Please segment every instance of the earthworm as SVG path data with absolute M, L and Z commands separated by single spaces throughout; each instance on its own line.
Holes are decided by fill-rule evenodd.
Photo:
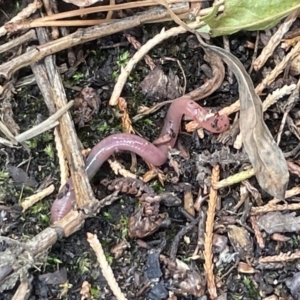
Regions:
M 174 100 L 169 109 L 166 117 L 159 138 L 152 143 L 134 134 L 121 133 L 108 136 L 98 143 L 91 151 L 86 161 L 85 170 L 90 181 L 102 165 L 108 158 L 116 152 L 123 151 L 130 151 L 136 153 L 146 161 L 156 166 L 160 166 L 166 162 L 169 149 L 174 146 L 177 138 L 181 122 L 182 116 L 185 115 L 198 123 L 205 129 L 214 133 L 219 133 L 225 131 L 229 126 L 229 120 L 227 116 L 209 113 L 202 107 L 188 97 L 184 96 Z M 75 195 L 71 177 L 67 182 L 53 203 L 51 209 L 51 221 L 55 222 L 59 220 L 72 210 L 73 205 L 75 202 Z

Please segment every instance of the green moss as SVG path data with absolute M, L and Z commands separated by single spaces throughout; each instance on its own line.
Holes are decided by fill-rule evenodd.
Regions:
M 250 297 L 252 298 L 250 299 L 260 299 L 259 292 L 255 286 L 253 284 L 249 277 L 245 276 L 243 276 L 243 282 L 248 292 Z

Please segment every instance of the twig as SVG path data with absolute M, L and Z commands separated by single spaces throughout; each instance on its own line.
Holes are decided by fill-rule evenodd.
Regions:
M 116 4 L 112 2 L 108 5 L 97 6 L 95 7 L 83 8 L 76 10 L 60 13 L 48 16 L 25 22 L 10 22 L 5 25 L 8 31 L 13 31 L 37 27 L 54 26 L 86 26 L 97 25 L 110 22 L 112 23 L 118 21 L 118 19 L 111 19 L 112 12 L 116 10 L 132 9 L 137 7 L 154 6 L 161 4 L 154 0 L 147 0 L 145 1 L 139 1 L 126 3 Z M 70 17 L 85 15 L 93 13 L 105 12 L 108 12 L 106 18 L 101 20 L 98 19 L 94 20 L 69 20 L 71 21 L 59 20 L 65 18 L 72 18 Z M 168 16 L 160 18 L 154 18 L 147 21 L 151 23 L 154 22 L 163 22 L 168 21 L 174 19 Z M 198 12 L 197 16 L 204 16 L 210 13 L 214 9 L 211 7 L 202 9 Z M 189 18 L 189 8 L 183 12 L 178 12 L 178 17 L 185 19 Z M 171 5 L 179 4 L 183 1 L 175 1 L 166 2 L 168 6 Z M 224 5 L 220 5 L 218 9 L 219 12 L 224 10 Z M 169 9 L 173 9 L 172 7 Z
M 227 35 L 226 35 L 224 36 L 223 37 L 223 41 L 224 49 L 229 52 L 231 53 L 230 44 L 229 39 Z M 234 75 L 231 69 L 229 67 L 227 71 L 228 73 L 228 81 L 231 86 L 233 82 L 233 80 Z
M 130 44 L 137 50 L 139 50 L 142 46 L 142 44 L 133 36 L 129 34 L 124 34 L 124 35 Z M 145 62 L 149 67 L 152 71 L 156 66 L 156 65 L 153 61 L 153 60 L 149 55 L 145 55 L 144 58 Z
M 23 210 L 21 211 L 24 212 L 29 208 L 33 206 L 33 205 L 47 196 L 54 192 L 55 188 L 53 184 L 52 184 L 40 192 L 35 194 L 28 197 L 22 202 L 20 204 Z
M 92 233 L 87 233 L 87 240 L 94 251 L 97 257 L 98 262 L 100 266 L 102 273 L 116 298 L 119 300 L 126 300 L 126 297 L 125 297 L 117 283 L 112 270 L 106 259 L 103 249 L 96 235 L 90 234 Z
M 75 128 L 70 115 L 68 111 L 61 118 L 59 123 L 60 135 L 64 138 L 60 138 L 63 146 L 64 156 L 68 160 L 72 178 L 72 182 L 74 186 L 76 202 L 79 208 L 86 207 L 86 213 L 88 210 L 88 206 L 93 206 L 93 202 L 97 202 L 95 198 L 85 171 L 85 165 L 80 151 L 78 146 L 78 142 Z M 57 68 L 54 62 L 53 56 L 47 56 L 43 62 L 47 77 L 46 75 L 47 84 L 45 88 L 41 90 L 43 96 L 45 101 L 51 109 L 50 101 L 54 101 L 55 107 L 60 108 L 67 104 L 67 100 L 64 88 Z M 36 30 L 40 43 L 44 43 L 48 39 L 45 29 L 41 29 Z M 39 85 L 40 83 L 40 77 L 36 73 L 36 80 Z
M 217 183 L 219 179 L 220 173 L 220 169 L 218 164 L 212 170 L 211 180 L 212 184 L 210 191 L 208 206 L 206 225 L 205 239 L 204 244 L 204 257 L 205 259 L 204 268 L 206 272 L 207 280 L 208 291 L 212 299 L 215 299 L 217 297 L 217 293 L 215 283 L 215 279 L 213 271 L 213 256 L 212 252 L 213 236 L 214 219 L 215 215 L 216 206 L 218 199 L 217 190 L 213 188 L 213 184 Z
M 33 48 L 33 49 L 5 63 L 0 66 L 0 75 L 10 79 L 13 73 L 22 68 L 40 60 L 50 54 L 54 54 L 60 51 L 106 36 L 132 28 L 151 20 L 163 18 L 168 15 L 168 11 L 164 8 L 154 8 L 141 13 L 138 13 L 131 17 L 125 18 L 112 23 L 99 25 L 84 29 L 80 29 L 73 33 L 67 36 Z M 189 9 L 187 3 L 180 3 L 171 8 L 177 13 L 186 11 Z
M 44 5 L 44 9 L 47 15 L 49 16 L 54 14 L 52 10 L 52 6 L 51 4 L 55 1 L 46 0 L 42 0 Z M 52 39 L 57 39 L 59 35 L 59 32 L 57 27 L 52 27 L 52 31 L 51 33 Z
M 38 9 L 42 7 L 42 3 L 38 0 L 33 1 L 35 2 L 29 4 L 26 8 L 23 9 L 20 13 L 10 20 L 10 22 L 14 22 L 21 21 L 25 19 L 31 15 L 31 14 L 35 13 Z M 1 26 L 3 27 L 0 27 L 0 36 L 6 35 L 7 31 L 5 27 L 6 26 Z
M 32 73 L 31 75 L 25 76 L 21 78 L 16 82 L 15 87 L 18 88 L 25 86 L 32 85 L 36 83 L 35 77 Z M 58 66 L 58 67 L 60 74 L 66 73 L 68 70 L 69 69 L 66 63 L 61 64 L 63 65 Z M 64 85 L 67 89 L 69 87 L 67 83 L 64 83 Z
M 15 300 L 25 300 L 29 298 L 30 296 L 32 287 L 30 278 L 24 278 L 21 282 L 13 297 L 10 299 Z
M 289 15 L 279 27 L 275 33 L 273 34 L 268 43 L 264 48 L 258 58 L 254 61 L 253 66 L 256 71 L 257 71 L 264 65 L 267 60 L 272 54 L 277 46 L 278 46 L 286 32 L 290 29 L 291 26 L 297 18 L 299 14 L 299 10 L 295 10 Z
M 35 40 L 37 39 L 36 35 L 35 30 L 29 30 L 29 31 L 22 35 L 0 46 L 0 53 L 2 53 L 8 51 L 13 48 L 21 45 L 24 43 Z
M 57 120 L 66 112 L 73 106 L 74 102 L 75 101 L 71 100 L 66 105 L 59 109 L 56 113 L 52 115 L 46 120 L 42 122 L 36 126 L 16 136 L 15 138 L 17 142 L 21 143 L 34 137 L 58 125 L 59 123 Z
M 176 255 L 179 243 L 182 237 L 185 235 L 194 228 L 198 224 L 201 217 L 202 216 L 199 216 L 196 218 L 188 224 L 188 225 L 184 227 L 178 232 L 173 240 L 172 245 L 170 251 L 170 259 L 171 261 L 175 261 L 176 257 Z

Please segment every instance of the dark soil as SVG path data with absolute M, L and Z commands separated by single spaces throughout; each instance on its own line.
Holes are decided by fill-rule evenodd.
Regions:
M 96 258 L 86 239 L 86 232 L 96 234 L 101 242 L 118 284 L 128 299 L 165 299 L 151 289 L 151 285 L 147 288 L 146 268 L 151 249 L 168 256 L 176 235 L 189 221 L 179 208 L 162 206 L 160 211 L 169 213 L 171 224 L 167 227 L 144 239 L 150 249 L 142 248 L 137 240 L 129 238 L 127 226 L 128 219 L 138 205 L 138 200 L 134 197 L 124 194 L 120 200 L 105 208 L 95 217 L 87 220 L 83 228 L 75 234 L 56 243 L 49 251 L 46 264 L 30 271 L 32 289 L 29 299 L 58 299 L 60 295 L 64 299 L 81 299 L 80 291 L 83 281 L 90 283 L 93 299 L 115 299 L 110 291 L 98 265 Z M 137 51 L 127 42 L 122 32 L 75 48 L 75 53 L 82 51 L 88 54 L 85 60 L 71 77 L 63 81 L 70 86 L 84 87 L 89 86 L 96 90 L 101 100 L 100 112 L 87 124 L 77 131 L 84 148 L 92 147 L 101 139 L 113 133 L 122 131 L 121 121 L 117 114 L 118 110 L 109 106 L 108 102 L 115 83 L 115 79 L 120 70 L 120 65 L 125 65 L 127 60 L 121 61 L 127 51 L 130 57 Z M 20 167 L 39 184 L 49 175 L 58 189 L 60 173 L 56 156 L 53 135 L 50 131 L 26 143 L 30 150 L 29 154 L 23 147 L 13 148 L 3 146 L 0 150 L 1 164 L 1 202 L 8 206 L 14 206 L 21 199 L 34 193 L 36 187 L 17 183 L 6 174 L 7 164 Z M 236 259 L 215 267 L 214 272 L 217 278 L 222 278 L 218 287 L 218 294 L 227 293 L 227 299 L 262 299 L 271 295 L 277 295 L 281 299 L 292 299 L 285 282 L 300 268 L 296 261 L 285 263 L 284 268 L 256 269 L 254 274 L 242 274 L 237 271 Z M 184 183 L 190 184 L 193 197 L 197 198 L 199 187 L 196 164 L 197 155 L 206 149 L 211 154 L 226 146 L 233 154 L 238 152 L 232 148 L 232 139 L 224 144 L 218 143 L 213 135 L 206 133 L 203 140 L 199 140 L 195 134 L 182 133 L 179 137 L 190 155 L 189 160 L 176 155 L 181 171 L 179 181 L 175 182 L 176 172 L 167 162 L 161 169 L 166 176 L 165 187 L 155 179 L 148 184 L 158 193 L 164 191 L 175 192 L 178 197 L 183 198 L 184 192 Z M 204 64 L 203 53 L 200 48 L 193 48 L 191 34 L 185 34 L 165 41 L 149 53 L 156 63 L 163 57 L 171 57 L 179 60 L 183 67 L 187 80 L 187 93 L 200 86 L 207 78 L 200 66 Z M 55 197 L 55 193 L 16 219 L 1 220 L 1 234 L 16 239 L 29 239 L 50 225 L 49 213 L 51 204 Z M 47 110 L 36 84 L 18 89 L 12 100 L 14 119 L 23 132 L 49 116 Z M 142 60 L 130 76 L 122 95 L 127 100 L 130 115 L 134 116 L 141 105 L 151 106 L 166 99 L 150 99 L 143 96 L 138 85 L 150 71 Z M 249 228 L 250 224 L 243 205 L 235 214 L 230 209 L 239 201 L 239 184 L 230 188 L 221 190 L 222 204 L 216 219 L 216 230 L 221 235 L 227 238 L 227 226 L 224 220 L 230 217 L 236 222 L 242 222 L 241 217 L 245 218 L 245 228 Z M 266 249 L 260 249 L 251 230 L 248 231 L 253 242 L 253 257 L 247 257 L 249 264 L 261 256 L 277 255 L 281 252 L 296 251 L 299 246 L 299 237 L 297 233 L 287 234 L 290 240 L 284 243 L 273 241 L 269 235 L 265 236 Z M 233 78 L 231 83 L 227 74 L 221 87 L 201 104 L 218 110 L 229 105 L 238 99 L 237 81 Z M 180 240 L 176 256 L 198 272 L 204 275 L 203 256 L 194 261 L 188 259 L 193 255 L 198 239 L 197 225 Z M 248 71 L 251 65 L 253 51 L 245 46 L 247 41 L 255 42 L 256 34 L 243 32 L 229 37 L 232 53 L 240 59 Z M 138 121 L 132 125 L 143 137 L 151 141 L 156 139 L 164 119 L 167 107 Z M 160 32 L 163 27 L 173 27 L 173 23 L 166 24 L 144 25 L 129 32 L 142 44 Z M 96 197 L 101 199 L 111 192 L 98 182 L 104 179 L 113 180 L 115 176 L 108 164 L 105 164 L 92 182 Z M 63 269 L 67 269 L 67 281 L 63 286 L 48 284 L 39 279 L 40 275 Z M 276 106 L 266 114 L 268 127 L 275 133 L 281 122 L 282 114 Z M 165 265 L 161 264 L 162 282 L 166 289 L 171 291 L 177 288 L 171 278 Z M 288 133 L 282 137 L 281 147 L 284 152 L 291 151 L 299 142 Z M 130 246 L 117 260 L 109 251 L 124 239 L 129 242 Z M 162 66 L 166 75 L 171 71 L 182 79 L 182 74 L 176 62 L 168 61 Z M 240 170 L 240 165 L 231 164 L 222 168 L 221 179 Z M 128 169 L 131 162 L 130 155 L 124 154 L 116 156 Z M 139 157 L 137 173 L 140 177 L 148 170 L 146 165 Z M 63 51 L 56 56 L 58 66 L 67 61 L 67 52 Z M 11 289 L 0 295 L 0 299 L 11 299 L 16 289 Z M 32 73 L 29 67 L 23 69 L 16 74 L 17 79 Z M 177 299 L 205 299 L 205 296 L 199 297 L 177 294 Z M 261 191 L 265 202 L 271 198 L 260 190 L 254 178 L 249 182 Z M 252 72 L 253 82 L 260 82 L 263 74 Z M 73 99 L 78 92 L 66 88 L 68 99 Z M 299 178 L 295 176 L 290 179 L 290 187 L 299 184 Z M 222 39 L 215 39 L 213 43 L 222 47 Z M 1 61 L 5 62 L 10 58 L 8 54 L 2 56 Z M 230 255 L 235 252 L 232 245 L 228 242 Z M 273 67 L 274 63 L 270 59 L 269 66 Z M 100 48 L 111 44 L 111 48 Z M 7 41 L 2 37 L 1 44 Z M 219 254 L 215 254 L 217 262 Z

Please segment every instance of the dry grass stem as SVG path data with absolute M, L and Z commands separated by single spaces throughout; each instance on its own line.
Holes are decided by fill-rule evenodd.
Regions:
M 255 175 L 253 168 L 251 168 L 247 170 L 228 177 L 227 178 L 217 182 L 213 183 L 212 182 L 213 186 L 214 189 L 218 189 L 232 185 L 243 181 L 250 178 Z
M 291 61 L 299 54 L 300 50 L 300 42 L 298 42 L 292 49 L 282 60 L 263 80 L 255 89 L 255 92 L 259 95 L 261 94 L 264 89 L 268 86 L 275 80 L 277 76 L 283 72 L 289 63 Z M 237 101 L 232 104 L 231 105 L 220 110 L 219 114 L 225 114 L 229 115 L 240 110 L 240 104 L 238 99 Z
M 283 36 L 288 32 L 291 26 L 297 18 L 299 13 L 299 10 L 294 10 L 279 27 L 275 33 L 273 34 L 268 43 L 263 49 L 261 53 L 258 58 L 254 61 L 253 65 L 255 70 L 257 71 L 264 65 L 267 60 L 273 53 L 275 49 L 279 44 L 282 40 Z
M 16 142 L 12 142 L 8 140 L 1 137 L 0 138 L 0 144 L 2 144 L 8 147 L 12 147 L 10 148 L 16 147 L 17 142 L 16 144 Z
M 105 5 L 93 7 L 83 8 L 76 10 L 59 13 L 35 19 L 36 20 L 25 21 L 19 22 L 19 20 L 12 20 L 5 25 L 5 30 L 10 31 L 14 31 L 29 28 L 52 26 L 89 26 L 101 24 L 105 23 L 110 22 L 118 21 L 120 19 L 113 19 L 111 18 L 113 11 L 117 11 L 122 10 L 148 6 L 149 7 L 154 6 L 158 6 L 159 4 L 166 5 L 154 0 L 148 0 L 144 1 L 139 1 L 119 4 L 115 4 L 112 0 L 109 5 Z M 68 18 L 90 14 L 100 12 L 107 12 L 107 15 L 105 19 L 87 20 L 76 20 L 66 21 L 60 19 Z M 208 8 L 202 9 L 198 12 L 197 16 L 201 17 L 210 14 L 213 9 L 212 6 Z M 163 22 L 168 21 L 174 18 L 167 16 L 160 18 L 153 18 L 147 22 Z M 187 8 L 184 12 L 180 12 L 177 16 L 181 19 L 189 19 L 189 9 Z M 167 6 L 172 5 L 177 3 L 181 4 L 181 1 L 166 1 Z M 218 9 L 219 13 L 224 10 L 224 5 L 220 5 Z
M 112 270 L 106 259 L 103 249 L 96 235 L 90 234 L 92 233 L 87 233 L 87 240 L 94 251 L 97 257 L 98 262 L 100 266 L 102 273 L 106 280 L 113 293 L 116 297 L 119 300 L 126 300 L 126 298 L 120 289 L 120 288 L 117 283 Z
M 213 234 L 214 220 L 216 207 L 218 200 L 217 190 L 213 188 L 213 185 L 217 183 L 219 179 L 220 173 L 220 169 L 217 164 L 212 170 L 212 174 L 211 178 L 212 186 L 210 190 L 208 205 L 207 217 L 206 224 L 206 228 L 204 244 L 204 257 L 205 259 L 204 268 L 206 272 L 207 280 L 208 291 L 210 295 L 211 299 L 215 299 L 217 296 L 215 281 L 213 270 L 213 256 L 212 252 Z

